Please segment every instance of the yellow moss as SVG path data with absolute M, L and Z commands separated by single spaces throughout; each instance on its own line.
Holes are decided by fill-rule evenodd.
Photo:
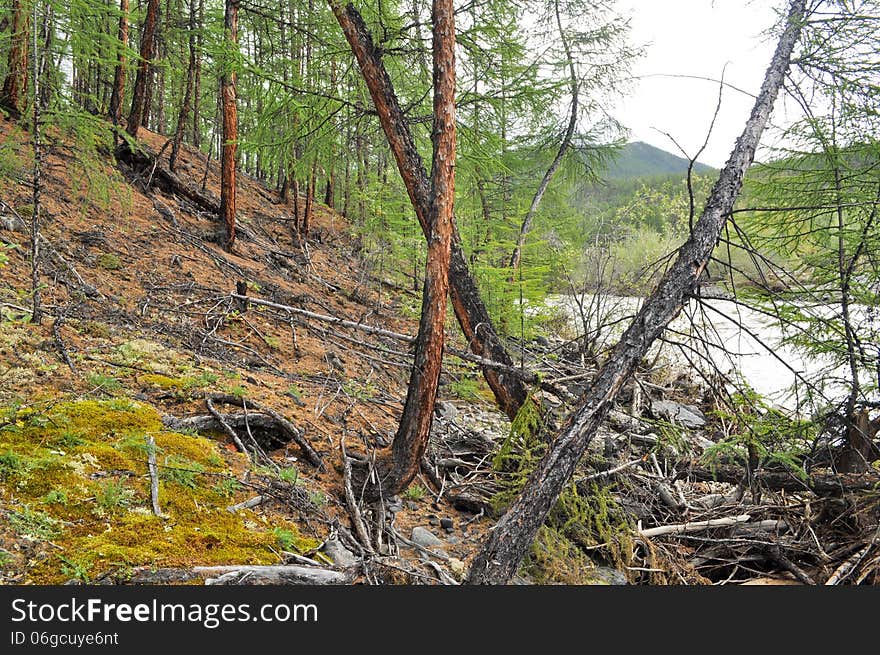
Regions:
M 143 386 L 154 386 L 164 390 L 171 390 L 169 389 L 181 390 L 188 388 L 189 384 L 186 379 L 169 377 L 164 375 L 156 374 L 145 374 L 137 378 L 138 383 Z
M 164 432 L 155 436 L 156 444 L 162 454 L 167 455 L 171 454 L 184 457 L 207 467 L 215 469 L 223 466 L 224 462 L 217 449 L 216 443 L 204 437 L 170 432 Z
M 84 400 L 58 404 L 52 411 L 53 423 L 64 429 L 89 437 L 98 437 L 135 431 L 144 433 L 158 431 L 162 429 L 161 417 L 153 407 L 135 402 L 125 398 L 115 398 L 106 400 Z

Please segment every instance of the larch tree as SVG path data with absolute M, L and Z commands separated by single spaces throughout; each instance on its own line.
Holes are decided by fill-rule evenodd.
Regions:
M 428 441 L 442 362 L 451 242 L 454 223 L 456 133 L 455 114 L 455 24 L 452 0 L 434 0 L 432 6 L 433 64 L 433 148 L 428 246 L 421 315 L 407 395 L 401 420 L 392 445 L 392 469 L 383 482 L 383 491 L 392 494 L 402 492 L 417 475 Z
M 676 259 L 642 307 L 580 401 L 578 408 L 570 414 L 529 477 L 521 493 L 494 527 L 471 566 L 467 580 L 468 584 L 504 584 L 513 576 L 557 500 L 574 473 L 579 462 L 624 384 L 672 319 L 678 315 L 687 299 L 696 289 L 741 189 L 744 175 L 754 159 L 755 152 L 779 91 L 788 72 L 793 51 L 798 41 L 805 14 L 805 0 L 792 0 L 778 43 L 747 123 L 711 192 L 701 216 L 689 238 L 679 250 Z
M 344 5 L 338 0 L 327 0 L 357 60 L 421 228 L 426 237 L 430 237 L 431 185 L 421 157 L 381 56 L 361 15 L 351 4 Z M 483 372 L 501 410 L 513 419 L 528 397 L 527 390 L 519 378 L 499 372 L 492 363 L 513 368 L 513 361 L 498 335 L 475 282 L 469 270 L 457 230 L 453 224 L 449 277 L 451 301 L 456 317 L 471 350 L 490 363 L 483 366 Z
M 0 103 L 20 116 L 24 111 L 27 100 L 28 81 L 29 77 L 28 63 L 29 59 L 30 19 L 27 3 L 22 0 L 13 0 L 11 10 L 12 17 L 11 28 L 11 42 L 7 58 L 7 70 L 0 96 Z
M 118 48 L 117 61 L 114 72 L 113 88 L 109 105 L 109 114 L 115 125 L 121 120 L 121 112 L 125 91 L 127 60 L 127 51 L 129 44 L 129 22 L 128 18 L 129 8 L 129 0 L 120 0 L 118 30 Z
M 238 124 L 236 94 L 236 75 L 235 71 L 238 46 L 238 20 L 239 0 L 226 0 L 224 18 L 224 29 L 227 48 L 220 88 L 222 112 L 221 188 L 220 207 L 220 215 L 225 227 L 225 248 L 230 249 L 234 246 L 236 225 L 236 152 L 238 136 Z
M 155 35 L 158 21 L 159 5 L 159 0 L 148 0 L 147 8 L 142 30 L 140 49 L 140 59 L 134 85 L 131 109 L 128 117 L 126 129 L 132 139 L 136 139 L 146 112 L 146 92 L 155 46 Z

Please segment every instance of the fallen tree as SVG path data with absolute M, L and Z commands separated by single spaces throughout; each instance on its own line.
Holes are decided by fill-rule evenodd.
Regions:
M 741 189 L 744 175 L 754 158 L 755 151 L 789 67 L 792 53 L 800 35 L 806 0 L 792 0 L 781 36 L 746 125 L 711 192 L 701 216 L 685 244 L 679 249 L 677 258 L 646 301 L 583 397 L 580 406 L 568 418 L 529 478 L 522 492 L 495 527 L 472 564 L 466 581 L 471 584 L 504 584 L 513 576 L 550 511 L 574 473 L 579 462 L 622 387 L 652 345 L 682 308 L 687 299 L 695 290 Z

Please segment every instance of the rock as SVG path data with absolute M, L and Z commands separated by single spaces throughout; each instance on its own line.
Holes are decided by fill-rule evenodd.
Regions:
M 323 548 L 323 552 L 332 559 L 335 565 L 342 567 L 348 567 L 356 565 L 359 561 L 357 557 L 350 551 L 337 539 L 333 538 L 326 541 Z
M 414 543 L 425 548 L 431 548 L 439 546 L 443 546 L 444 542 L 425 527 L 418 526 L 412 529 L 411 539 Z
M 444 420 L 451 421 L 456 419 L 458 415 L 458 410 L 452 403 L 445 401 L 438 401 L 435 405 L 434 410 L 438 417 Z
M 429 515 L 428 520 L 429 524 L 433 526 L 439 526 L 440 522 L 438 518 L 434 515 Z
M 545 347 L 549 347 L 550 343 L 548 339 L 543 336 L 539 335 L 534 338 L 535 343 L 541 346 Z
M 441 518 L 440 521 L 440 526 L 448 532 L 454 531 L 454 523 L 452 519 L 448 518 Z
M 661 419 L 666 419 L 686 428 L 693 429 L 703 428 L 706 424 L 705 416 L 700 409 L 695 406 L 681 404 L 674 401 L 662 400 L 651 402 L 651 411 L 654 416 Z
M 395 514 L 403 510 L 404 506 L 402 502 L 398 500 L 394 500 L 388 504 L 387 509 L 389 513 Z
M 467 569 L 465 562 L 459 559 L 454 557 L 450 557 L 447 561 L 449 567 L 453 574 L 459 579 L 463 579 L 466 573 Z
M 10 215 L 8 216 L 4 215 L 0 217 L 0 228 L 10 231 L 22 233 L 26 233 L 28 230 L 28 226 L 18 217 L 14 215 Z
M 418 503 L 414 501 L 406 501 L 406 506 L 408 510 L 412 511 L 416 511 L 420 508 L 419 507 Z
M 609 567 L 599 566 L 593 572 L 593 576 L 595 580 L 595 584 L 620 585 L 627 585 L 628 581 L 623 573 L 615 569 Z

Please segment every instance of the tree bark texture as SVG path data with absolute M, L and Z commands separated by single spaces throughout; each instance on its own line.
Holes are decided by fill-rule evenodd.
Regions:
M 175 170 L 180 148 L 186 128 L 188 118 L 191 108 L 195 73 L 196 69 L 196 57 L 197 11 L 195 0 L 190 0 L 188 45 L 189 55 L 187 74 L 184 96 L 177 122 L 173 144 L 169 159 L 169 170 Z
M 430 182 L 379 52 L 360 14 L 351 4 L 344 6 L 337 0 L 327 0 L 347 39 L 360 67 L 417 217 L 426 238 L 430 238 L 431 230 L 429 219 L 431 204 Z M 482 357 L 511 366 L 514 362 L 499 338 L 467 265 L 457 230 L 453 224 L 449 273 L 450 297 L 456 317 L 472 351 Z M 501 410 L 513 419 L 527 397 L 527 390 L 520 380 L 484 367 L 483 372 Z
M 11 40 L 7 63 L 7 71 L 0 97 L 0 102 L 19 116 L 24 112 L 27 99 L 28 81 L 29 75 L 28 71 L 30 23 L 28 8 L 22 0 L 14 0 L 11 8 L 12 18 Z
M 402 417 L 392 447 L 393 464 L 390 474 L 382 484 L 387 495 L 401 493 L 417 475 L 428 441 L 442 362 L 451 240 L 454 222 L 454 171 L 456 150 L 455 98 L 455 26 L 452 0 L 434 0 L 432 5 L 434 92 L 433 110 L 434 116 L 432 140 L 433 146 L 431 205 L 429 219 L 431 231 L 428 237 L 428 247 L 420 324 L 416 342 L 415 355 Z
M 511 578 L 531 545 L 537 532 L 575 471 L 578 463 L 621 388 L 651 346 L 681 309 L 687 298 L 695 289 L 740 191 L 744 174 L 753 160 L 756 148 L 790 64 L 791 55 L 800 34 L 806 0 L 792 0 L 786 23 L 748 121 L 712 190 L 702 214 L 687 242 L 680 248 L 675 262 L 646 301 L 590 387 L 581 399 L 579 407 L 566 420 L 548 450 L 529 478 L 522 492 L 495 527 L 472 564 L 467 581 L 471 584 L 504 584 Z
M 125 89 L 127 57 L 126 52 L 129 42 L 129 24 L 128 20 L 129 6 L 129 0 L 120 0 L 120 13 L 118 29 L 118 51 L 117 62 L 114 73 L 113 87 L 109 105 L 109 115 L 114 124 L 118 124 L 121 118 L 121 112 Z
M 159 0 L 149 0 L 143 27 L 140 50 L 140 60 L 135 80 L 131 109 L 128 119 L 126 129 L 132 139 L 136 139 L 145 111 L 145 99 L 147 82 L 152 64 L 151 60 L 153 56 L 156 28 L 158 20 Z
M 221 187 L 220 214 L 226 230 L 225 237 L 225 248 L 231 249 L 235 240 L 236 216 L 236 177 L 237 115 L 234 62 L 228 59 L 221 81 L 221 96 L 223 120 L 221 163 Z M 230 50 L 237 50 L 238 32 L 238 16 L 239 0 L 226 0 L 224 21 L 227 45 Z

